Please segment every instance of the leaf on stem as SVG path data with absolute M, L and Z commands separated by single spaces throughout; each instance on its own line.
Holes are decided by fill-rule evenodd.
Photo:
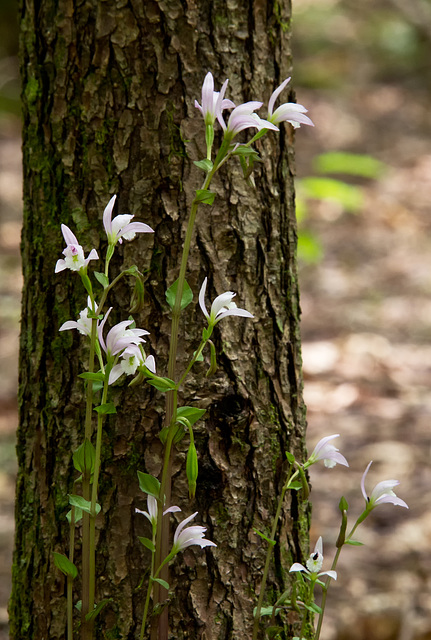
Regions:
M 82 509 L 79 507 L 75 506 L 75 512 L 74 521 L 76 525 L 82 518 Z M 69 524 L 71 524 L 72 518 L 72 512 L 70 509 L 66 515 L 67 522 L 68 520 Z
M 86 622 L 89 622 L 95 619 L 96 617 L 111 599 L 105 599 L 101 601 L 94 607 L 94 608 L 92 612 L 87 613 L 85 617 Z
M 91 442 L 86 437 L 84 441 L 73 454 L 73 463 L 76 470 L 82 473 L 86 473 L 90 474 L 94 472 L 95 449 Z
M 348 544 L 352 546 L 364 546 L 364 543 L 362 543 L 358 541 L 351 539 L 349 539 L 345 541 L 345 544 Z
M 104 273 L 100 272 L 94 272 L 94 275 L 97 281 L 101 284 L 104 289 L 108 287 L 109 285 L 109 279 Z
M 197 189 L 196 194 L 194 201 L 196 203 L 201 203 L 211 205 L 213 204 L 215 197 L 215 192 L 212 192 L 208 190 L 198 190 Z
M 147 378 L 147 382 L 161 392 L 165 392 L 176 389 L 176 385 L 174 381 L 166 377 L 161 377 L 155 376 L 150 378 Z
M 191 289 L 186 280 L 184 280 L 183 290 L 181 300 L 181 310 L 183 310 L 192 302 L 193 298 L 193 293 Z M 166 299 L 171 309 L 174 309 L 175 302 L 178 286 L 178 278 L 165 292 Z
M 94 408 L 94 412 L 95 411 L 100 415 L 116 414 L 116 408 L 114 404 L 112 403 L 105 403 Z
M 158 578 L 152 578 L 152 581 L 157 583 L 159 584 L 167 590 L 171 589 L 170 588 L 170 586 L 165 580 Z
M 73 579 L 77 577 L 78 573 L 77 567 L 64 555 L 56 552 L 53 553 L 55 566 L 61 571 L 64 575 L 69 576 Z
M 258 529 L 253 528 L 253 531 L 263 539 L 267 541 L 271 546 L 275 546 L 276 542 L 276 541 L 271 539 L 264 534 L 257 530 Z
M 205 414 L 206 410 L 190 406 L 182 406 L 177 409 L 177 417 L 185 417 L 192 426 Z
M 153 542 L 149 539 L 145 537 L 138 536 L 138 538 L 141 543 L 142 544 L 153 553 L 156 551 L 155 546 Z
M 204 159 L 199 161 L 194 161 L 195 166 L 196 166 L 201 169 L 207 173 L 211 171 L 213 167 L 213 163 L 208 159 Z
M 79 507 L 81 510 L 91 514 L 91 502 L 87 500 L 81 496 L 77 495 L 69 495 L 69 502 L 72 506 Z M 95 506 L 96 515 L 101 512 L 101 507 L 97 502 Z
M 151 475 L 137 470 L 139 485 L 140 489 L 145 493 L 152 496 L 157 499 L 159 498 L 160 490 L 160 483 L 158 479 Z

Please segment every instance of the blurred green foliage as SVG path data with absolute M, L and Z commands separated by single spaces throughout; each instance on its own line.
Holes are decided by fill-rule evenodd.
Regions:
M 356 81 L 365 71 L 373 81 L 399 81 L 401 77 L 409 81 L 424 83 L 424 75 L 430 79 L 431 69 L 429 62 L 431 51 L 430 30 L 424 27 L 424 16 L 431 20 L 431 4 L 429 0 L 404 0 L 405 6 L 398 0 L 319 0 L 299 0 L 293 3 L 293 18 L 295 83 L 304 87 L 331 89 L 341 89 Z
M 357 213 L 361 210 L 364 200 L 363 186 L 343 180 L 325 176 L 311 176 L 296 180 L 296 213 L 298 224 L 298 258 L 307 263 L 317 263 L 323 258 L 323 248 L 319 239 L 316 234 L 307 229 L 307 218 L 309 214 L 309 200 L 328 201 L 339 205 L 340 209 L 348 213 Z M 366 154 L 357 154 L 342 152 L 327 152 L 314 158 L 312 166 L 317 173 L 343 174 L 347 177 L 357 178 L 376 179 L 382 177 L 387 167 L 384 163 Z

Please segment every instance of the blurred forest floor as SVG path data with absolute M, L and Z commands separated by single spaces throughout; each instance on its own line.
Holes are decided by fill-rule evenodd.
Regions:
M 369 460 L 375 460 L 368 476 L 368 491 L 379 481 L 396 477 L 401 483 L 396 493 L 409 504 L 410 511 L 389 504 L 378 507 L 356 535 L 366 546 L 343 549 L 337 582 L 331 585 L 322 640 L 431 640 L 431 512 L 430 508 L 431 328 L 431 130 L 430 109 L 431 0 L 298 0 L 294 1 L 294 84 L 298 101 L 308 107 L 316 128 L 303 127 L 295 134 L 300 218 L 300 268 L 305 398 L 308 406 L 309 450 L 324 435 L 341 433 L 337 444 L 350 463 L 350 468 L 311 468 L 313 513 L 312 546 L 319 535 L 323 535 L 326 570 L 333 554 L 339 518 L 338 503 L 342 491 L 349 502 L 353 522 L 363 506 L 359 480 Z M 22 208 L 17 64 L 11 45 L 0 61 L 0 588 L 0 640 L 7 639 L 7 602 L 10 586 L 14 498 L 17 361 L 21 280 L 19 249 Z M 368 177 L 353 174 L 349 157 L 344 162 L 344 173 L 322 164 L 318 158 L 330 151 L 367 155 L 365 166 L 374 166 L 370 158 L 380 162 Z

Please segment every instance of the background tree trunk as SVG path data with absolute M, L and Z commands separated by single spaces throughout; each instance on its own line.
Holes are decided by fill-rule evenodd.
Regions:
M 69 271 L 54 275 L 54 266 L 64 247 L 59 224 L 69 225 L 87 250 L 95 246 L 102 257 L 107 247 L 100 226 L 103 209 L 113 193 L 118 193 L 118 213 L 132 213 L 156 230 L 120 247 L 111 269 L 136 263 L 146 277 L 146 307 L 136 324 L 151 331 L 149 342 L 161 375 L 165 375 L 170 325 L 164 290 L 177 278 L 184 223 L 195 191 L 203 176 L 191 162 L 205 156 L 202 118 L 194 106 L 207 70 L 212 70 L 218 87 L 229 77 L 229 96 L 237 103 L 256 98 L 266 101 L 274 88 L 290 74 L 290 2 L 251 1 L 107 0 L 21 0 L 21 58 L 24 123 L 24 223 L 22 246 L 25 279 L 21 339 L 19 458 L 13 593 L 10 606 L 12 639 L 65 638 L 65 582 L 53 562 L 53 551 L 67 553 L 67 493 L 74 493 L 71 453 L 82 440 L 83 384 L 77 377 L 87 353 L 76 331 L 58 334 L 58 327 L 85 307 L 86 296 L 79 277 Z M 231 317 L 216 326 L 219 369 L 214 377 L 205 380 L 206 365 L 199 365 L 187 383 L 180 402 L 207 408 L 206 418 L 196 425 L 196 442 L 201 463 L 195 504 L 187 504 L 184 471 L 186 441 L 180 444 L 174 460 L 173 501 L 187 515 L 196 509 L 210 539 L 218 544 L 214 552 L 188 549 L 171 569 L 175 595 L 170 606 L 172 637 L 209 640 L 248 637 L 267 546 L 252 530 L 264 529 L 275 509 L 275 494 L 283 477 L 285 449 L 303 454 L 305 423 L 301 391 L 298 289 L 296 271 L 292 140 L 288 127 L 257 145 L 265 162 L 256 171 L 256 192 L 245 184 L 234 161 L 215 177 L 216 204 L 200 208 L 187 279 L 196 296 L 205 275 L 209 277 L 208 300 L 229 289 L 238 292 L 238 303 L 256 316 L 251 322 Z M 150 557 L 136 537 L 148 534 L 147 523 L 133 512 L 146 504 L 137 482 L 136 469 L 158 475 L 162 450 L 157 435 L 163 424 L 164 396 L 147 385 L 128 389 L 124 382 L 111 390 L 119 411 L 106 422 L 100 495 L 102 513 L 98 521 L 98 598 L 113 598 L 101 616 L 99 638 L 135 638 L 146 591 L 137 589 Z M 275 555 L 289 560 L 308 545 L 308 508 L 293 497 L 281 523 L 282 543 Z M 200 310 L 193 303 L 182 316 L 179 366 L 196 346 L 203 326 Z M 116 322 L 126 318 L 130 287 L 128 282 L 109 299 Z M 269 589 L 282 589 L 286 575 L 273 569 Z

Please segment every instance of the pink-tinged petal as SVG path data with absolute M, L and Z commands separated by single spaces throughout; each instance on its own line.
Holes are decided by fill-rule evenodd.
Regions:
M 62 325 L 59 329 L 59 331 L 61 331 L 73 329 L 79 329 L 79 326 L 77 322 L 75 321 L 66 321 L 66 322 L 62 324 Z
M 377 500 L 375 504 L 391 503 L 397 506 L 401 506 L 408 509 L 409 508 L 406 502 L 401 499 L 395 495 L 391 495 L 389 494 L 384 496 L 383 496 Z
M 321 555 L 323 555 L 323 541 L 321 536 L 320 536 L 317 541 L 314 549 L 314 553 L 318 553 Z
M 289 572 L 303 571 L 307 573 L 309 573 L 308 569 L 301 564 L 299 563 L 295 563 L 290 567 Z
M 66 263 L 64 259 L 59 259 L 56 264 L 55 269 L 55 273 L 58 273 L 66 269 L 67 267 Z
M 79 245 L 79 243 L 76 237 L 72 232 L 66 225 L 62 224 L 61 229 L 66 245 Z
M 290 77 L 285 80 L 282 83 L 272 94 L 268 104 L 268 112 L 271 116 L 272 115 L 275 102 L 281 92 L 289 82 L 291 78 L 292 77 Z
M 156 365 L 155 360 L 153 355 L 151 355 L 147 357 L 144 363 L 144 364 L 148 370 L 155 374 L 156 372 Z
M 103 336 L 103 332 L 104 326 L 109 315 L 112 309 L 112 307 L 110 307 L 107 311 L 103 319 L 100 323 L 98 327 L 98 337 L 100 345 L 105 353 L 107 350 L 106 345 Z
M 337 572 L 333 570 L 329 570 L 329 571 L 319 573 L 319 576 L 326 575 L 335 580 L 337 580 Z
M 84 261 L 84 265 L 87 266 L 90 260 L 99 259 L 99 257 L 97 251 L 94 249 L 92 249 L 90 253 L 86 259 Z
M 124 372 L 121 366 L 121 364 L 116 364 L 111 370 L 109 377 L 108 384 L 111 385 L 119 379 Z
M 103 215 L 103 224 L 107 235 L 109 236 L 112 232 L 112 213 L 115 203 L 117 195 L 114 195 L 110 200 L 105 208 Z
M 250 318 L 254 318 L 254 316 L 249 312 L 243 309 L 239 308 L 233 308 L 218 314 L 217 319 L 217 323 L 222 319 L 228 316 L 234 316 Z
M 197 510 L 195 513 L 188 517 L 179 524 L 174 535 L 174 542 L 176 542 L 176 541 L 181 533 L 181 532 L 186 525 L 187 524 L 194 518 L 195 518 L 198 513 Z
M 320 440 L 319 441 L 315 447 L 312 456 L 316 455 L 317 456 L 321 450 L 323 448 L 324 448 L 327 443 L 336 438 L 341 434 L 335 434 L 328 436 L 324 437 Z
M 214 80 L 211 72 L 208 72 L 205 77 L 202 88 L 202 110 L 205 115 L 212 112 L 214 106 L 213 102 L 214 84 Z
M 148 225 L 144 223 L 138 222 L 132 222 L 121 228 L 121 236 L 126 236 L 124 235 L 131 232 L 138 233 L 154 233 L 154 230 Z
M 180 512 L 182 510 L 177 506 L 172 506 L 163 511 L 163 515 L 165 515 L 168 513 Z
M 365 480 L 369 470 L 371 466 L 373 461 L 370 461 L 370 462 L 366 468 L 364 473 L 361 479 L 361 491 L 364 498 L 367 503 L 368 501 L 368 497 L 365 488 Z
M 205 317 L 209 320 L 210 317 L 206 308 L 205 302 L 205 298 L 207 283 L 207 277 L 205 277 L 199 293 L 199 304 L 203 313 L 204 313 Z
M 236 294 L 233 292 L 229 291 L 224 293 L 217 296 L 214 300 L 211 306 L 211 310 L 210 314 L 212 318 L 215 318 L 223 308 L 231 304 L 233 298 Z
M 278 124 L 284 121 L 287 121 L 292 124 L 294 123 L 303 124 L 311 126 L 314 126 L 314 124 L 310 118 L 302 113 L 298 110 L 291 107 L 300 105 L 292 105 L 288 103 L 278 107 L 274 113 L 270 118 L 272 123 Z

